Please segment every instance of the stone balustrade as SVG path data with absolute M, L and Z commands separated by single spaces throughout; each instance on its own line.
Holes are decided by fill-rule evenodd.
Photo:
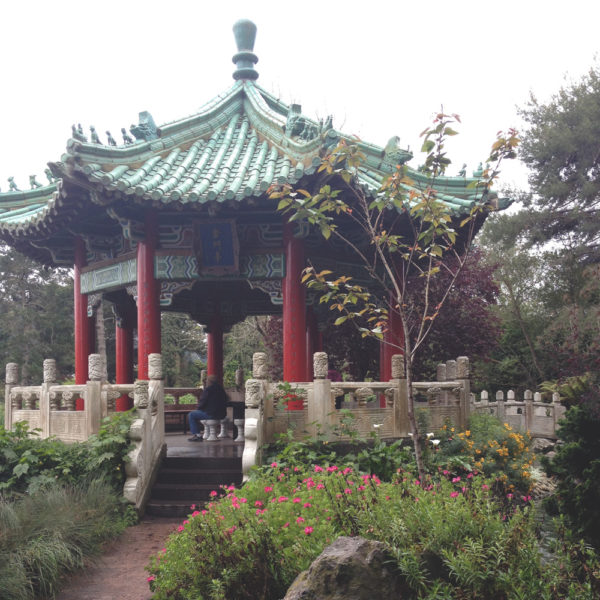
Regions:
M 356 434 L 364 437 L 374 433 L 382 438 L 394 439 L 407 437 L 409 430 L 407 381 L 404 375 L 402 355 L 392 356 L 392 379 L 387 382 L 333 382 L 327 379 L 328 362 L 326 353 L 319 352 L 314 354 L 314 381 L 284 385 L 267 381 L 266 358 L 265 353 L 255 353 L 253 363 L 253 378 L 246 381 L 246 416 L 243 467 L 245 478 L 253 465 L 261 463 L 263 445 L 276 441 L 277 435 L 292 430 L 294 438 L 298 440 L 309 437 L 342 441 L 351 439 Z M 466 425 L 469 413 L 470 384 L 469 379 L 469 362 L 465 356 L 455 361 L 449 361 L 438 369 L 438 382 L 413 382 L 413 391 L 425 396 L 427 400 L 418 404 L 419 409 L 428 411 L 432 427 L 441 427 L 447 419 L 460 426 Z M 286 405 L 290 394 L 302 400 L 298 410 L 288 410 Z
M 552 402 L 543 402 L 541 393 L 528 390 L 524 392 L 522 400 L 517 399 L 514 390 L 506 391 L 497 391 L 494 397 L 490 398 L 488 391 L 482 391 L 478 399 L 474 393 L 470 397 L 470 408 L 472 412 L 491 414 L 497 416 L 499 420 L 508 424 L 514 429 L 521 432 L 529 432 L 533 437 L 556 438 L 556 431 L 559 421 L 564 415 L 566 409 L 560 402 L 558 393 L 552 394 Z
M 6 366 L 5 411 L 5 427 L 10 430 L 16 422 L 24 421 L 42 438 L 52 437 L 68 443 L 81 442 L 98 433 L 102 419 L 114 411 L 116 399 L 123 395 L 128 395 L 133 399 L 136 418 L 132 424 L 129 435 L 134 445 L 125 468 L 127 478 L 123 490 L 124 497 L 141 512 L 150 493 L 152 483 L 166 449 L 164 438 L 164 384 L 162 380 L 162 366 L 160 354 L 151 354 L 149 358 L 149 381 L 137 381 L 133 384 L 110 384 L 104 380 L 105 370 L 99 355 L 90 355 L 90 380 L 84 385 L 57 385 L 55 363 L 51 359 L 44 361 L 44 382 L 37 386 L 18 386 L 18 365 L 11 363 Z M 83 398 L 83 410 L 75 410 L 75 400 Z

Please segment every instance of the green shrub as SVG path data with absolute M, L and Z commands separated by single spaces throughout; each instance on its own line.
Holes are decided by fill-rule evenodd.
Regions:
M 116 489 L 124 484 L 124 461 L 130 448 L 130 441 L 127 436 L 133 417 L 131 413 L 116 413 L 104 420 L 98 434 L 90 437 L 86 443 L 68 444 L 51 438 L 41 439 L 22 422 L 15 424 L 14 430 L 8 431 L 0 424 L 0 490 L 5 496 L 12 493 L 33 492 L 49 483 L 57 481 L 74 484 L 82 480 L 88 479 L 90 475 L 105 478 Z
M 317 555 L 339 535 L 359 535 L 387 543 L 394 554 L 413 598 L 502 598 L 593 599 L 598 591 L 598 563 L 594 554 L 585 556 L 585 568 L 573 569 L 574 557 L 560 555 L 561 568 L 553 570 L 542 566 L 535 536 L 536 523 L 531 507 L 520 510 L 511 494 L 502 506 L 495 501 L 490 489 L 492 482 L 478 476 L 421 482 L 402 472 L 388 484 L 375 476 L 356 474 L 349 468 L 315 466 L 312 472 L 273 464 L 270 470 L 238 491 L 231 487 L 224 490 L 204 510 L 194 510 L 151 563 L 149 580 L 156 600 L 280 599 L 297 574 L 308 567 Z
M 531 468 L 533 461 L 533 454 L 530 448 L 531 440 L 529 435 L 516 432 L 506 423 L 501 423 L 494 415 L 480 414 L 472 414 L 469 423 L 469 428 L 463 431 L 451 425 L 446 425 L 436 434 L 440 444 L 433 446 L 434 442 L 430 437 L 428 444 L 427 458 L 431 467 L 457 474 L 464 474 L 472 471 L 482 473 L 489 477 L 497 477 L 509 491 L 518 490 L 526 495 L 532 488 Z
M 75 486 L 63 486 L 56 483 L 45 487 L 36 493 L 11 501 L 0 498 L 0 587 L 2 600 L 25 600 L 54 595 L 64 574 L 82 566 L 87 558 L 98 552 L 102 542 L 118 535 L 128 523 L 122 512 L 120 500 L 109 483 L 99 480 L 81 482 Z
M 567 516 L 577 533 L 600 549 L 600 386 L 597 381 L 590 381 L 587 388 L 582 391 L 577 403 L 570 407 L 561 421 L 557 434 L 564 443 L 558 446 L 553 460 L 544 459 L 543 464 L 549 474 L 557 479 L 558 485 L 555 495 L 546 503 L 550 510 L 557 511 Z

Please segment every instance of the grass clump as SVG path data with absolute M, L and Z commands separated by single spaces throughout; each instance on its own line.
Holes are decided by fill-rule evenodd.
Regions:
M 83 566 L 86 560 L 98 552 L 103 542 L 120 534 L 128 523 L 120 502 L 110 483 L 102 480 L 94 480 L 66 486 L 55 483 L 45 487 L 34 494 L 11 500 L 0 499 L 0 588 L 3 600 L 26 600 L 54 595 L 58 590 L 62 576 Z

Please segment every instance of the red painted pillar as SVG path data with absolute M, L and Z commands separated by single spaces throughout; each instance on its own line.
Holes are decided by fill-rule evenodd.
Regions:
M 220 315 L 216 314 L 211 318 L 207 335 L 207 375 L 215 375 L 222 384 L 223 380 L 223 327 Z
M 126 384 L 134 382 L 133 363 L 133 340 L 134 342 L 133 327 L 134 317 L 131 312 L 123 309 L 122 314 L 117 315 L 115 330 L 116 377 L 116 384 Z M 116 400 L 115 408 L 117 412 L 129 410 L 133 405 L 133 400 L 127 395 L 123 395 Z
M 137 291 L 138 295 L 137 306 L 138 340 L 138 379 L 148 380 L 148 354 L 161 352 L 161 337 L 159 291 L 159 285 L 154 276 L 154 257 L 158 239 L 157 216 L 155 211 L 148 211 L 146 215 L 145 232 L 145 240 L 138 242 L 137 250 Z
M 404 333 L 399 314 L 395 310 L 391 309 L 389 314 L 388 327 L 384 335 L 384 339 L 381 350 L 381 358 L 382 362 L 381 369 L 381 381 L 389 381 L 391 378 L 391 359 L 394 354 L 403 354 L 404 338 Z
M 313 371 L 313 356 L 314 352 L 318 351 L 318 336 L 316 316 L 312 308 L 308 307 L 306 314 L 306 369 L 307 377 L 306 381 L 312 381 L 314 376 Z
M 75 241 L 74 284 L 74 327 L 75 349 L 75 383 L 78 385 L 85 384 L 88 379 L 88 355 L 93 352 L 92 344 L 94 339 L 93 333 L 94 329 L 94 320 L 89 318 L 87 312 L 88 306 L 88 298 L 87 294 L 81 294 L 81 270 L 86 264 L 86 253 L 83 238 L 77 237 Z M 84 400 L 81 398 L 76 398 L 76 410 L 84 410 Z
M 283 281 L 283 364 L 284 380 L 291 382 L 305 381 L 307 376 L 306 369 L 306 330 L 305 289 L 301 281 L 302 272 L 304 268 L 304 250 L 302 241 L 293 237 L 293 225 L 285 222 L 283 239 L 286 258 L 286 272 Z

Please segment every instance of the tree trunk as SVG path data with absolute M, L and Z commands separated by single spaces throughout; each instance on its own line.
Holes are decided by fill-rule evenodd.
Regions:
M 407 389 L 407 409 L 409 422 L 411 431 L 416 463 L 419 480 L 423 482 L 426 476 L 421 446 L 421 436 L 419 431 L 415 413 L 414 402 L 414 395 L 412 385 L 413 374 L 412 363 L 412 355 L 409 336 L 405 334 L 404 347 L 404 357 L 405 373 Z M 402 317 L 402 325 L 405 332 L 408 332 L 405 319 Z

